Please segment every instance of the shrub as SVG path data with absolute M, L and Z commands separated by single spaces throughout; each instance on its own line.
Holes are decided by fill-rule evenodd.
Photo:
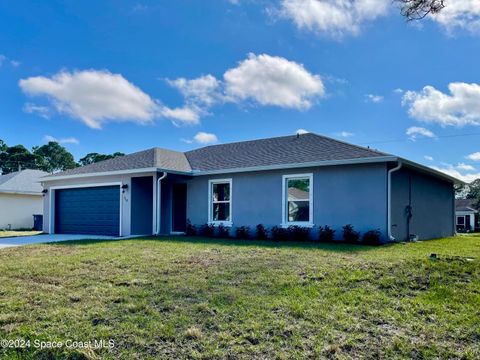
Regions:
M 236 238 L 241 239 L 249 239 L 250 237 L 250 228 L 247 226 L 236 227 Z
M 256 227 L 256 239 L 259 240 L 267 240 L 268 238 L 268 232 L 264 225 L 262 224 L 258 224 Z
M 229 232 L 229 228 L 224 226 L 223 224 L 220 224 L 217 229 L 217 237 L 222 238 L 228 238 L 230 234 Z
M 367 245 L 379 245 L 381 242 L 381 233 L 378 229 L 376 230 L 372 230 L 368 231 L 364 234 L 362 238 L 362 242 Z
M 343 227 L 343 239 L 346 243 L 350 243 L 353 244 L 358 242 L 360 237 L 360 233 L 354 230 L 354 229 L 353 225 L 349 224 L 348 224 Z
M 319 229 L 318 238 L 320 242 L 333 242 L 334 240 L 334 238 L 335 230 L 334 230 L 327 225 L 323 226 L 325 227 L 320 226 Z
M 191 222 L 188 218 L 187 220 L 186 225 L 185 235 L 188 236 L 193 236 L 197 235 L 197 230 L 194 224 L 193 226 Z
M 288 234 L 290 239 L 296 241 L 308 241 L 310 238 L 310 228 L 306 227 L 296 226 L 297 225 L 293 226 L 289 226 L 288 229 Z
M 215 229 L 213 225 L 209 224 L 205 224 L 201 226 L 200 231 L 200 235 L 206 237 L 213 237 L 215 232 Z
M 272 239 L 276 241 L 284 241 L 289 240 L 289 233 L 288 229 L 276 226 L 273 226 L 271 230 L 272 235 Z

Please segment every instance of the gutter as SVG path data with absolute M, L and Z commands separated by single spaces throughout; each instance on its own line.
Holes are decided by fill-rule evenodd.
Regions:
M 391 226 L 392 228 L 391 219 L 391 212 L 392 208 L 391 203 L 391 177 L 392 173 L 397 171 L 401 169 L 403 164 L 402 162 L 398 161 L 398 162 L 397 166 L 389 170 L 388 169 L 387 184 L 387 237 L 389 241 L 393 241 L 397 240 L 392 236 Z
M 161 221 L 161 181 L 166 178 L 168 173 L 167 172 L 163 172 L 162 176 L 157 180 L 157 185 L 156 189 L 157 194 L 156 199 L 156 232 L 155 230 L 156 235 L 160 235 Z

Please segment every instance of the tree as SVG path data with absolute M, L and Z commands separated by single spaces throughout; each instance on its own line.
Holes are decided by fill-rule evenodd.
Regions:
M 394 0 L 400 4 L 401 14 L 409 21 L 415 20 L 419 20 L 424 18 L 430 14 L 437 14 L 445 7 L 444 0 Z
M 0 154 L 6 151 L 8 147 L 4 141 L 0 139 Z
M 455 186 L 456 194 L 456 198 L 461 199 L 465 199 L 463 198 L 474 200 L 473 204 L 476 209 L 480 209 L 480 179 L 477 179 L 466 185 Z
M 471 199 L 474 200 L 474 206 L 477 210 L 478 209 L 480 208 L 480 179 L 476 179 L 468 185 L 468 192 L 466 196 L 467 199 Z
M 2 141 L 0 148 L 0 167 L 2 171 L 2 174 L 6 174 L 20 170 L 25 169 L 38 169 L 38 161 L 37 157 L 33 154 L 26 148 L 22 145 L 17 145 L 9 147 Z
M 50 172 L 62 171 L 74 168 L 78 166 L 75 161 L 73 155 L 67 150 L 56 142 L 51 141 L 47 144 L 39 147 L 33 147 L 33 153 L 37 158 L 38 168 L 45 171 Z
M 120 152 L 116 152 L 112 154 L 110 154 L 88 153 L 87 155 L 79 160 L 79 165 L 83 166 L 91 164 L 110 159 L 121 156 L 124 156 L 125 154 Z

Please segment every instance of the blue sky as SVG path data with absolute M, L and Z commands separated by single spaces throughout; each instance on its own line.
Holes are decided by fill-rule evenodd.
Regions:
M 419 23 L 407 24 L 389 0 L 290 0 L 268 1 L 241 0 L 191 1 L 52 1 L 38 2 L 18 0 L 14 2 L 0 1 L 0 137 L 10 145 L 23 144 L 28 147 L 40 145 L 53 138 L 58 139 L 78 158 L 89 152 L 132 152 L 156 146 L 185 150 L 216 142 L 226 142 L 292 134 L 301 129 L 380 149 L 443 170 L 468 181 L 480 175 L 480 86 L 480 6 L 469 0 L 450 0 L 441 16 L 427 18 Z

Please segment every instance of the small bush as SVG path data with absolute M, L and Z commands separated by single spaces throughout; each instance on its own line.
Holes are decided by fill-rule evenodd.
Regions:
M 230 228 L 226 227 L 222 224 L 220 224 L 217 229 L 217 237 L 220 238 L 228 238 L 230 236 L 229 229 Z
M 203 334 L 201 330 L 197 327 L 191 327 L 187 329 L 185 333 L 186 338 L 193 340 L 197 340 L 202 338 L 203 336 Z
M 209 224 L 205 224 L 201 226 L 200 231 L 200 235 L 206 237 L 214 237 L 215 231 L 215 229 L 213 225 Z
M 362 238 L 362 242 L 367 245 L 379 245 L 381 242 L 381 233 L 378 229 L 376 230 L 372 230 L 368 231 L 364 234 Z
M 276 226 L 273 226 L 271 230 L 272 235 L 272 239 L 276 241 L 285 241 L 289 240 L 289 233 L 288 229 Z
M 245 240 L 250 238 L 250 228 L 247 226 L 236 227 L 236 238 L 241 239 L 245 239 Z
M 185 234 L 187 236 L 196 236 L 197 234 L 197 229 L 194 224 L 193 226 L 191 222 L 189 219 L 188 219 L 187 218 Z
M 360 237 L 360 233 L 354 230 L 354 229 L 353 225 L 349 224 L 348 224 L 343 227 L 343 240 L 347 243 L 353 244 L 358 243 Z
M 335 230 L 334 230 L 327 225 L 323 226 L 325 227 L 320 226 L 319 229 L 318 238 L 320 242 L 333 242 L 334 240 L 334 238 Z
M 256 227 L 256 239 L 259 240 L 267 240 L 268 238 L 268 232 L 264 225 L 262 224 L 258 224 Z
M 296 226 L 289 226 L 288 229 L 289 234 L 289 238 L 294 241 L 308 241 L 310 238 L 310 228 L 306 227 Z

